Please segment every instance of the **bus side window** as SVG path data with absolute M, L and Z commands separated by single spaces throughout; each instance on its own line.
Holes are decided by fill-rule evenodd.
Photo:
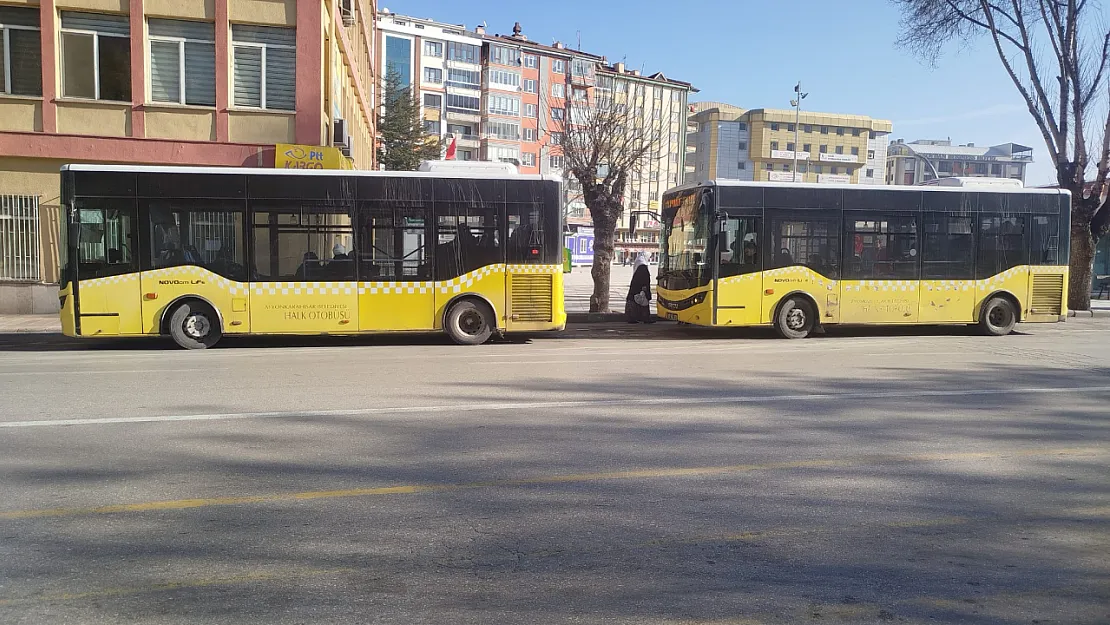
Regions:
M 759 240 L 760 220 L 753 217 L 729 217 L 723 223 L 723 227 L 718 240 L 718 246 L 720 262 L 719 277 L 725 277 L 746 274 L 760 271 L 762 261 L 759 252 Z
M 77 199 L 79 221 L 77 249 L 78 253 L 78 278 L 84 279 L 119 275 L 137 271 L 134 253 L 134 203 L 129 200 L 93 200 Z

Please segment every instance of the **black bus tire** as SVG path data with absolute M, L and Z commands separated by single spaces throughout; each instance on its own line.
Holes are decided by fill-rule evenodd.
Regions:
M 478 345 L 484 343 L 492 336 L 494 329 L 492 315 L 487 306 L 478 303 L 472 300 L 467 299 L 454 303 L 447 313 L 444 326 L 447 333 L 454 342 L 463 345 Z
M 816 313 L 808 300 L 800 297 L 791 297 L 781 304 L 776 315 L 774 326 L 779 336 L 789 339 L 799 339 L 809 337 L 816 326 Z
M 979 327 L 982 332 L 991 336 L 1003 336 L 1009 334 L 1014 328 L 1017 322 L 1017 313 L 1012 302 L 1004 297 L 991 297 L 984 305 L 980 316 Z
M 169 332 L 174 341 L 180 346 L 186 349 L 204 349 L 214 346 L 222 336 L 219 317 L 211 307 L 202 302 L 191 300 L 182 303 L 173 310 L 168 325 Z

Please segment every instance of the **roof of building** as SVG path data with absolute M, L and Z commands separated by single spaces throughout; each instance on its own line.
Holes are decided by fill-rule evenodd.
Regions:
M 765 122 L 794 123 L 796 118 L 800 124 L 839 126 L 853 128 L 866 128 L 875 132 L 887 133 L 892 132 L 892 121 L 877 119 L 862 115 L 817 112 L 803 110 L 796 116 L 794 109 L 772 109 L 760 108 L 748 110 L 721 102 L 699 102 L 691 104 L 695 116 L 710 116 L 715 112 L 721 116 L 736 121 L 743 117 L 761 117 Z
M 1031 153 L 1033 148 L 1011 142 L 992 146 L 977 146 L 973 144 L 953 146 L 944 142 L 905 142 L 901 140 L 892 141 L 890 147 L 907 146 L 913 153 L 930 156 L 963 156 L 1002 157 L 1013 158 L 1016 153 Z M 1020 159 L 1027 161 L 1031 160 L 1031 158 Z
M 623 77 L 648 82 L 663 83 L 669 85 L 681 87 L 692 92 L 699 92 L 697 88 L 693 87 L 691 83 L 666 77 L 661 71 L 650 75 L 646 75 L 637 70 L 629 69 L 622 63 L 606 64 L 602 56 L 602 62 L 598 68 L 600 72 L 617 75 Z

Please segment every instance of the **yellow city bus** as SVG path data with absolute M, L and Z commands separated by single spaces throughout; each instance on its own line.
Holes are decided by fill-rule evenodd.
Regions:
M 872 187 L 845 185 L 718 181 L 682 186 L 667 192 L 663 198 L 661 260 L 658 272 L 658 315 L 667 319 L 704 326 L 773 326 L 783 338 L 804 338 L 824 326 L 838 324 L 977 324 L 989 335 L 1006 335 L 1019 322 L 1065 321 L 1070 223 L 1070 197 L 1067 191 L 1045 189 L 950 187 Z
M 305 335 L 443 331 L 460 344 L 481 344 L 497 333 L 551 331 L 564 329 L 560 182 L 556 178 L 501 172 L 455 170 L 444 172 L 300 171 L 265 169 L 70 165 L 62 168 L 62 198 L 67 226 L 62 228 L 61 322 L 66 336 L 95 337 L 167 335 L 184 348 L 211 348 L 223 335 L 292 334 Z

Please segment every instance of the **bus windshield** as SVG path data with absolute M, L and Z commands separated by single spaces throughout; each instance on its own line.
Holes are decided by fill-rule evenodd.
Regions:
M 700 190 L 692 189 L 664 199 L 663 238 L 664 248 L 659 269 L 659 283 L 666 288 L 674 290 L 692 288 L 708 284 L 711 274 L 706 251 L 709 238 L 709 215 L 700 200 L 703 196 Z

